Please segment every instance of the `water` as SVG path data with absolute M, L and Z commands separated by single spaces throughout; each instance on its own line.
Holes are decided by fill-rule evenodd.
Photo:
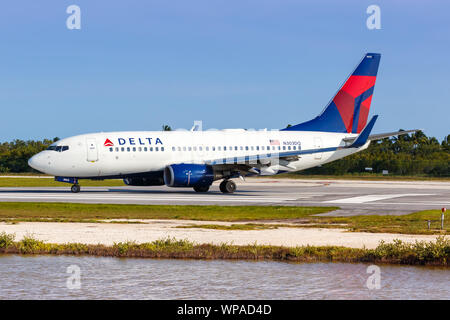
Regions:
M 367 279 L 372 274 L 367 272 L 368 264 L 318 263 L 298 264 L 279 262 L 226 261 L 127 259 L 96 257 L 52 256 L 0 256 L 0 299 L 450 299 L 450 270 L 443 268 L 380 265 L 380 288 L 368 290 Z M 72 265 L 78 266 L 80 271 L 80 289 L 68 289 L 67 282 L 71 274 L 67 273 L 67 268 Z M 69 281 L 69 285 L 76 286 L 77 282 Z

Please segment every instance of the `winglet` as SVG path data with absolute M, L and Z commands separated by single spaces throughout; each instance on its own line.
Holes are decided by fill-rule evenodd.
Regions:
M 367 142 L 370 134 L 379 115 L 375 115 L 365 127 L 360 134 L 356 139 L 349 147 L 350 148 L 358 148 L 364 146 Z

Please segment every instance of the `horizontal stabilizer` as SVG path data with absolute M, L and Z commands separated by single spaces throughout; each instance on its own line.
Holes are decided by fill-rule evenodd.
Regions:
M 374 115 L 376 116 L 373 116 L 369 123 L 366 125 L 360 134 L 355 140 L 349 147 L 350 148 L 358 148 L 363 146 L 367 143 L 369 136 L 378 117 L 378 115 Z

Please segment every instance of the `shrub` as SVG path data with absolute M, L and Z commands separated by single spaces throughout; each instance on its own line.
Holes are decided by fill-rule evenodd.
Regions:
M 13 245 L 15 237 L 15 234 L 8 234 L 5 232 L 1 232 L 0 235 L 0 248 L 5 249 Z
M 42 251 L 46 251 L 46 249 L 50 247 L 43 242 L 43 241 L 35 239 L 32 235 L 25 235 L 24 237 L 18 244 L 19 251 L 22 253 L 38 253 Z

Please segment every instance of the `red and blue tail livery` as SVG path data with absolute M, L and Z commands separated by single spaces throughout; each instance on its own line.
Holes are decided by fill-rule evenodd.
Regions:
M 362 60 L 321 114 L 312 120 L 283 129 L 283 130 L 306 131 L 336 132 L 343 133 L 360 133 L 366 125 L 377 75 L 381 54 L 375 53 L 366 53 Z

